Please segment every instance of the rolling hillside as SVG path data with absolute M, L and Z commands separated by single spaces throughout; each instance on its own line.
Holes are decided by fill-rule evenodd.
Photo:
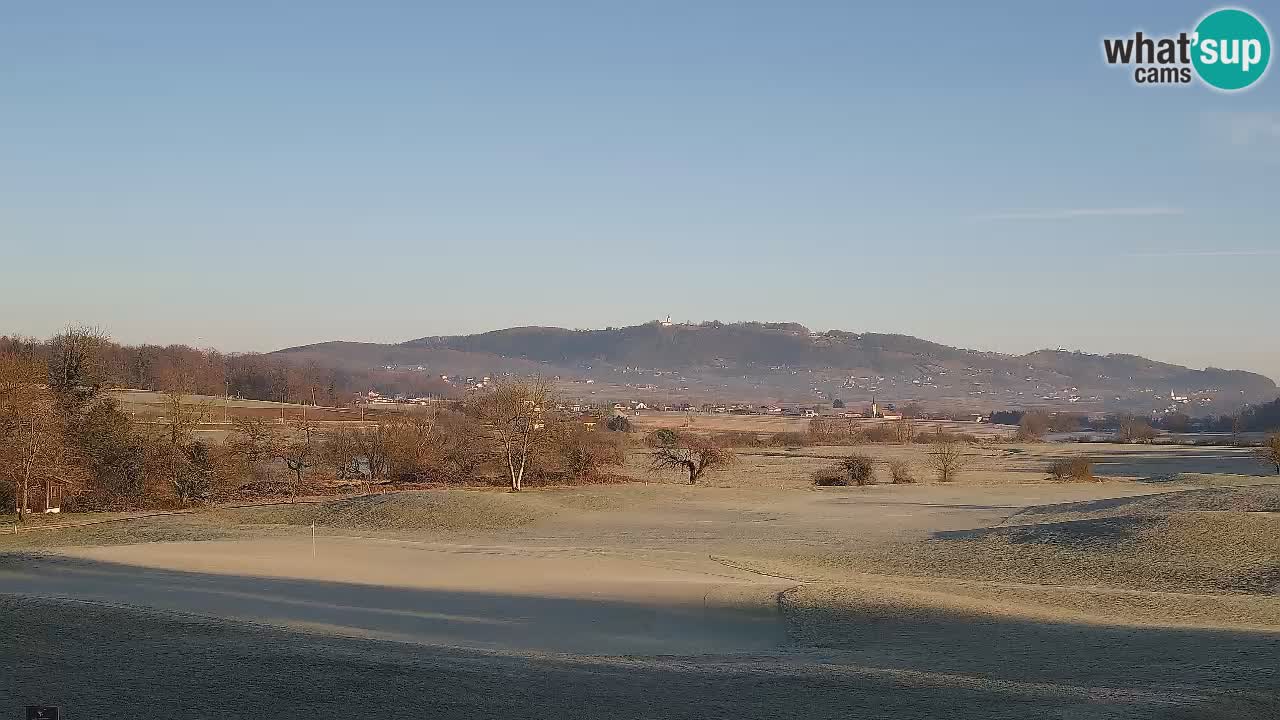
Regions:
M 567 382 L 592 380 L 598 393 L 607 386 L 622 394 L 723 400 L 801 402 L 836 398 L 858 401 L 876 397 L 890 401 L 916 401 L 965 407 L 1042 406 L 1098 410 L 1154 410 L 1173 405 L 1192 415 L 1232 411 L 1243 401 L 1258 402 L 1276 398 L 1276 382 L 1257 373 L 1213 368 L 1197 370 L 1131 355 L 1098 355 L 1045 349 L 1020 356 L 960 349 L 904 335 L 835 331 L 815 332 L 795 323 L 758 323 L 671 325 L 656 323 L 600 330 L 573 330 L 551 327 L 519 327 L 472 335 L 426 337 L 397 344 L 330 342 L 277 351 L 287 359 L 356 369 L 380 366 L 417 367 L 444 375 L 508 372 L 557 375 Z

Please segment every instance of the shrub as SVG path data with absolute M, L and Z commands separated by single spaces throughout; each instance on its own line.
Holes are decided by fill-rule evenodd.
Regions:
M 795 432 L 780 432 L 774 434 L 771 439 L 771 444 L 778 446 L 789 446 L 794 447 L 805 446 L 809 444 L 809 438 L 805 433 Z
M 464 481 L 474 478 L 480 468 L 494 456 L 493 449 L 490 445 L 484 426 L 476 419 L 462 414 L 449 412 L 440 414 L 437 429 L 439 460 L 442 468 L 450 478 Z
M 912 484 L 916 482 L 913 468 L 910 462 L 904 459 L 899 459 L 895 458 L 888 461 L 888 467 L 892 484 Z
M 701 436 L 713 443 L 722 447 L 764 447 L 769 445 L 767 438 L 763 440 L 758 434 L 744 431 L 722 431 L 704 434 Z
M 871 458 L 862 454 L 854 454 L 842 460 L 839 464 L 840 469 L 844 472 L 848 479 L 850 484 L 859 486 L 875 484 L 873 462 Z
M 967 433 L 944 432 L 939 425 L 935 432 L 920 433 L 913 438 L 915 442 L 926 444 L 933 443 L 954 443 L 975 444 L 979 441 L 975 435 Z
M 1092 470 L 1094 462 L 1091 458 L 1063 458 L 1055 460 L 1048 465 L 1048 472 L 1053 480 L 1061 482 L 1069 481 L 1080 482 L 1086 482 L 1095 480 Z
M 667 428 L 659 428 L 647 434 L 644 439 L 645 443 L 648 447 L 661 447 L 673 445 L 678 441 L 678 435 L 674 430 Z
M 886 443 L 899 442 L 901 438 L 900 430 L 891 423 L 880 423 L 872 426 L 863 430 L 862 434 L 865 440 L 870 443 Z
M 558 428 L 552 439 L 552 447 L 564 472 L 573 478 L 582 479 L 599 476 L 604 467 L 621 465 L 626 457 L 621 437 L 616 435 L 587 429 L 579 423 L 571 423 Z
M 812 418 L 809 423 L 807 434 L 807 441 L 811 444 L 856 444 L 860 439 L 860 432 L 856 423 L 849 419 L 841 418 Z
M 1121 418 L 1117 439 L 1124 443 L 1148 443 L 1156 437 L 1158 433 L 1145 419 L 1131 416 Z
M 1049 413 L 1041 410 L 1032 410 L 1024 413 L 1020 419 L 1019 428 L 1016 435 L 1016 439 L 1024 441 L 1040 441 L 1049 432 L 1051 421 Z
M 815 485 L 824 487 L 835 486 L 848 486 L 850 482 L 848 474 L 839 466 L 832 466 L 815 471 L 812 475 Z
M 630 420 L 624 416 L 620 415 L 614 415 L 608 419 L 605 425 L 606 429 L 612 432 L 622 432 L 626 433 L 632 431 L 632 424 Z

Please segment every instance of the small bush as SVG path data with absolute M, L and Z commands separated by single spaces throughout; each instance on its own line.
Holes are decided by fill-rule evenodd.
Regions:
M 890 459 L 888 464 L 891 481 L 894 484 L 912 484 L 916 482 L 912 465 L 909 461 L 902 459 Z
M 1146 419 L 1130 416 L 1122 417 L 1117 436 L 1118 441 L 1124 443 L 1149 443 L 1159 434 Z
M 807 434 L 798 432 L 780 432 L 774 434 L 771 438 L 771 444 L 776 446 L 795 447 L 806 446 L 810 444 L 810 439 Z
M 875 484 L 873 462 L 871 458 L 862 454 L 854 454 L 840 461 L 839 467 L 848 478 L 850 484 L 859 486 Z
M 832 466 L 815 471 L 812 476 L 816 486 L 848 486 L 850 483 L 849 477 L 841 467 L 837 466 Z
M 557 428 L 552 437 L 552 450 L 558 459 L 559 469 L 566 478 L 582 479 L 598 476 L 606 467 L 619 466 L 625 461 L 624 439 L 617 434 L 586 429 L 578 423 L 571 423 Z
M 840 418 L 814 418 L 810 420 L 807 435 L 808 444 L 846 445 L 859 443 L 861 433 L 857 424 L 850 419 Z
M 756 433 L 741 431 L 718 431 L 701 435 L 720 447 L 768 447 L 768 442 Z
M 959 433 L 947 432 L 939 430 L 937 432 L 917 434 L 914 438 L 915 442 L 926 444 L 933 443 L 956 443 L 975 444 L 979 441 L 975 435 L 967 433 Z
M 888 423 L 884 423 L 871 426 L 862 431 L 862 436 L 865 441 L 871 443 L 889 443 L 898 442 L 902 439 L 899 429 Z
M 614 415 L 608 419 L 605 426 L 608 431 L 615 432 L 621 432 L 628 433 L 632 431 L 632 424 L 629 419 L 621 415 Z
M 1053 461 L 1048 468 L 1048 473 L 1053 480 L 1061 482 L 1071 481 L 1076 482 L 1088 482 L 1096 479 L 1092 472 L 1094 461 L 1088 458 L 1064 458 Z
M 644 443 L 649 447 L 663 447 L 673 445 L 677 442 L 678 436 L 676 432 L 668 428 L 660 428 L 649 433 L 645 436 Z

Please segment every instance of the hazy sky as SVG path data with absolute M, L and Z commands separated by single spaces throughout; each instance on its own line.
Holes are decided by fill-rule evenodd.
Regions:
M 1055 346 L 1257 370 L 1280 379 L 1280 271 L 1280 79 L 1275 68 L 1251 91 L 1226 96 L 1200 86 L 1136 87 L 1128 71 L 1102 63 L 1101 37 L 1187 30 L 1215 4 L 1174 2 L 1008 3 L 700 2 L 215 2 L 0 2 L 0 331 L 44 336 L 70 321 L 100 324 L 121 341 L 184 342 L 230 350 L 268 349 L 328 339 L 394 340 L 529 324 L 601 328 L 656 319 L 787 320 L 817 328 L 900 332 L 967 347 L 1015 352 Z M 1280 15 L 1254 2 L 1276 39 Z

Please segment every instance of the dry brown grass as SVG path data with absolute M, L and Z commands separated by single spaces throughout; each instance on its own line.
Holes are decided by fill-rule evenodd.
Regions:
M 1222 510 L 1218 507 L 1272 507 L 1280 501 L 1280 486 L 1244 490 L 1224 489 L 1209 493 L 1191 492 L 1090 503 L 1072 503 L 1070 512 L 1051 512 L 1052 507 L 1031 509 L 1015 516 L 1008 524 L 985 529 L 939 533 L 924 543 L 893 543 L 870 547 L 812 548 L 795 553 L 794 557 L 766 559 L 760 567 L 771 572 L 790 566 L 804 578 L 837 583 L 861 573 L 1052 586 L 1093 587 L 1171 593 L 1242 593 L 1271 596 L 1280 591 L 1280 516 L 1271 511 Z
M 314 524 L 320 527 L 369 530 L 448 530 L 493 531 L 524 527 L 554 514 L 547 508 L 519 500 L 508 493 L 496 491 L 439 490 L 392 493 L 352 497 L 319 503 L 277 505 L 222 511 L 228 519 L 242 524 L 307 526 Z

